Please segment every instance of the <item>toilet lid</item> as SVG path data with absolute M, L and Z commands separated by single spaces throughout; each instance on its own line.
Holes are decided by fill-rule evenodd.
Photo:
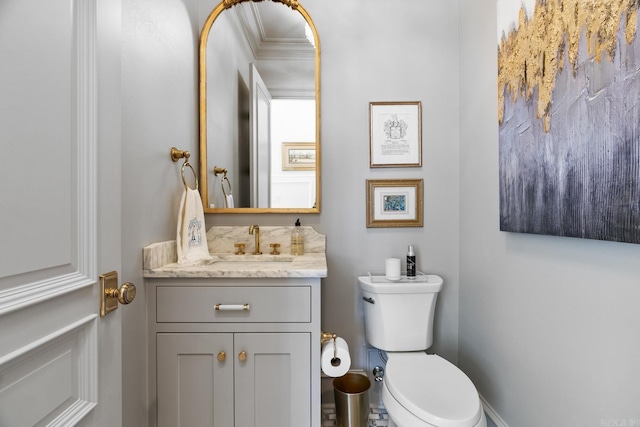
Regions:
M 433 425 L 441 427 L 463 427 L 474 426 L 480 419 L 482 407 L 480 403 L 478 394 L 471 380 L 456 366 L 439 356 L 420 352 L 416 353 L 388 353 L 389 357 L 384 380 L 392 396 L 403 406 L 417 417 Z

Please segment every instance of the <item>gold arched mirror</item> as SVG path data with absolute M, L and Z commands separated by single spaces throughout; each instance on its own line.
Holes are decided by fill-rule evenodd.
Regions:
M 317 31 L 309 13 L 295 0 L 223 0 L 211 12 L 203 27 L 199 47 L 200 98 L 200 188 L 205 213 L 320 213 L 320 49 Z

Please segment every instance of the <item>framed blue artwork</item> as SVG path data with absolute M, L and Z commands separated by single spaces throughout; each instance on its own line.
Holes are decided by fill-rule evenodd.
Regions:
M 367 208 L 366 223 L 367 227 L 423 227 L 423 179 L 399 179 L 397 180 L 366 180 L 367 194 Z

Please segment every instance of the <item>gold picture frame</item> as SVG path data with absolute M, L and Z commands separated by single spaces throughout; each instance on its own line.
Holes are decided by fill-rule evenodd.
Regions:
M 422 167 L 422 134 L 421 101 L 412 102 L 371 102 L 369 106 L 370 130 L 370 167 Z
M 316 169 L 316 144 L 313 142 L 282 142 L 282 171 L 311 171 Z
M 366 224 L 367 228 L 386 227 L 423 227 L 423 195 L 424 179 L 396 179 L 394 180 L 366 180 L 367 191 L 366 196 L 367 207 L 366 212 Z

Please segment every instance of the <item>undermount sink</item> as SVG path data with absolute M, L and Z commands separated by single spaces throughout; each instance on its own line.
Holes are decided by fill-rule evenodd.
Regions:
M 208 266 L 228 267 L 239 266 L 238 264 L 242 264 L 246 266 L 268 266 L 272 267 L 276 264 L 292 263 L 294 261 L 294 257 L 289 255 L 283 255 L 261 254 L 260 255 L 248 254 L 239 255 L 233 254 L 212 254 L 212 258 L 208 260 L 203 260 L 198 263 L 199 265 Z
M 281 261 L 277 262 L 271 261 L 225 261 L 216 261 L 211 264 L 211 266 L 223 269 L 234 269 L 239 270 L 250 269 L 251 271 L 263 269 L 268 270 L 272 270 L 291 265 L 293 261 Z
M 247 254 L 240 255 L 232 254 L 213 254 L 214 262 L 262 262 L 292 262 L 294 259 L 294 257 L 290 255 L 286 255 L 260 254 L 261 255 Z

